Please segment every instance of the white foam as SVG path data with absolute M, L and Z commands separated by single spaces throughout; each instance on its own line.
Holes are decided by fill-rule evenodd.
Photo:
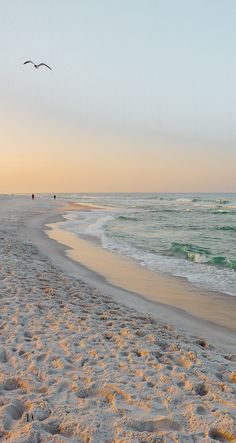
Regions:
M 124 254 L 134 259 L 139 261 L 141 265 L 146 267 L 151 270 L 170 274 L 176 276 L 187 278 L 190 282 L 199 287 L 206 288 L 215 291 L 225 293 L 232 296 L 236 296 L 236 278 L 235 271 L 229 269 L 217 268 L 207 265 L 199 260 L 198 262 L 196 258 L 194 263 L 182 258 L 171 257 L 140 251 L 133 247 L 120 241 L 115 241 L 104 234 L 102 237 L 102 245 L 103 247 L 119 253 Z
M 177 203 L 184 204 L 192 203 L 192 198 L 178 198 L 175 200 Z
M 114 216 L 110 215 L 103 211 L 88 211 L 90 212 L 82 211 L 78 212 L 74 211 L 74 212 L 67 213 L 64 217 L 67 221 L 62 223 L 61 226 L 63 229 L 67 230 L 76 234 L 82 234 L 89 235 L 93 237 L 101 238 L 104 231 L 104 228 L 106 224 L 114 219 Z
M 88 235 L 101 240 L 102 247 L 127 256 L 139 261 L 140 264 L 154 271 L 158 271 L 177 276 L 185 277 L 196 286 L 206 288 L 236 296 L 236 274 L 234 270 L 222 268 L 218 268 L 207 264 L 208 259 L 201 254 L 194 253 L 191 261 L 182 258 L 167 256 L 136 249 L 136 248 L 128 244 L 124 239 L 111 237 L 111 233 L 107 233 L 106 229 L 109 223 L 113 221 L 120 212 L 100 210 L 89 211 L 69 212 L 64 216 L 66 221 L 61 223 L 61 228 L 72 232 L 76 234 Z

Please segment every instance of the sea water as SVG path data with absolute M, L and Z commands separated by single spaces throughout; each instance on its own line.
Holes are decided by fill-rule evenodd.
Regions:
M 60 227 L 81 236 L 99 241 L 102 247 L 133 258 L 149 269 L 187 278 L 191 282 L 196 286 L 236 296 L 236 194 L 162 194 L 158 193 L 130 194 L 64 194 L 60 196 L 78 203 L 90 205 L 91 210 L 87 210 L 68 212 L 65 216 L 65 220 Z

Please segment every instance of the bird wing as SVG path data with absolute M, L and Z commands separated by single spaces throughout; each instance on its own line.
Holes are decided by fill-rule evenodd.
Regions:
M 30 60 L 28 60 L 23 63 L 24 65 L 28 63 L 30 63 L 34 64 L 34 62 Z
M 45 63 L 41 63 L 37 65 L 38 67 L 43 66 L 44 66 L 50 69 L 51 71 L 52 69 L 52 68 L 46 64 Z

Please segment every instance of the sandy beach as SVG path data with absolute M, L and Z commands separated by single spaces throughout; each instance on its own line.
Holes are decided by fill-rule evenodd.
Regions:
M 67 202 L 38 198 L 32 201 L 28 198 L 10 197 L 2 200 L 0 206 L 0 243 L 1 247 L 0 266 L 0 440 L 4 442 L 21 443 L 47 442 L 110 443 L 232 442 L 236 440 L 236 336 L 232 320 L 227 328 L 213 312 L 211 319 L 204 318 L 199 311 L 198 317 L 194 317 L 192 312 L 186 313 L 183 305 L 179 310 L 171 300 L 171 293 L 175 287 L 169 283 L 171 288 L 168 303 L 155 303 L 135 295 L 135 286 L 127 291 L 109 283 L 94 272 L 76 263 L 75 258 L 66 256 L 66 247 L 49 238 L 44 232 L 47 224 L 56 222 L 65 211 L 71 209 Z

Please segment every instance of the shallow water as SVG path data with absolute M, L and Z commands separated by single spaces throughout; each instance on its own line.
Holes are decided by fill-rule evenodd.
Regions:
M 236 194 L 168 194 L 146 193 L 141 194 L 61 194 L 57 197 L 67 199 L 83 204 L 95 205 L 100 208 L 89 211 L 74 211 L 66 214 L 66 220 L 60 227 L 76 234 L 85 235 L 98 239 L 101 243 L 102 247 L 131 257 L 137 260 L 144 266 L 155 271 L 167 272 L 173 275 L 185 277 L 195 285 L 207 289 L 216 290 L 236 297 Z

